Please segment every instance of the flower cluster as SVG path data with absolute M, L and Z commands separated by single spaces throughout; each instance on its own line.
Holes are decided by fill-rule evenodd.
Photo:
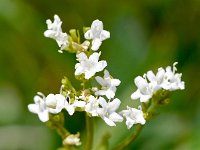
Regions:
M 148 71 L 145 75 L 144 73 L 143 77 L 139 76 L 135 78 L 135 83 L 138 89 L 131 95 L 132 100 L 133 99 L 140 99 L 141 102 L 146 102 L 152 97 L 155 92 L 161 89 L 167 90 L 170 91 L 178 90 L 178 89 L 182 90 L 185 88 L 185 84 L 181 79 L 182 74 L 176 73 L 177 69 L 176 66 L 177 62 L 176 61 L 173 65 L 173 67 L 169 66 L 165 68 L 167 69 L 159 68 L 157 74 L 156 72 L 156 76 L 152 71 Z
M 69 97 L 65 97 L 61 94 L 49 94 L 46 98 L 42 93 L 38 92 L 38 95 L 35 96 L 34 99 L 35 104 L 29 104 L 28 107 L 29 111 L 33 113 L 38 114 L 39 118 L 42 122 L 45 122 L 49 120 L 49 114 L 57 114 L 61 112 L 63 108 L 64 109 L 68 111 L 69 115 L 73 115 L 76 107 L 82 108 L 85 106 L 85 102 L 84 101 L 80 101 L 76 100 L 72 103 Z
M 70 116 L 74 114 L 77 111 L 85 112 L 88 117 L 101 117 L 108 126 L 116 126 L 116 122 L 122 122 L 125 117 L 127 128 L 130 129 L 135 124 L 139 124 L 144 125 L 146 121 L 145 114 L 146 111 L 143 110 L 142 104 L 152 98 L 155 92 L 161 89 L 163 89 L 171 91 L 179 89 L 184 89 L 184 82 L 181 81 L 181 74 L 175 73 L 177 69 L 174 63 L 173 68 L 169 67 L 165 69 L 161 68 L 158 69 L 158 73 L 155 75 L 152 71 L 148 71 L 143 77 L 139 76 L 135 78 L 135 83 L 138 88 L 138 90 L 131 95 L 132 100 L 140 98 L 141 104 L 138 109 L 127 106 L 127 110 L 118 111 L 121 102 L 115 95 L 118 86 L 120 85 L 121 81 L 112 77 L 106 67 L 108 63 L 104 60 L 100 60 L 101 51 L 97 52 L 102 44 L 102 42 L 110 37 L 110 32 L 103 29 L 103 22 L 98 20 L 93 21 L 90 28 L 85 28 L 84 33 L 85 41 L 80 42 L 80 36 L 79 31 L 74 29 L 69 31 L 69 34 L 63 32 L 61 28 L 62 22 L 56 14 L 54 17 L 54 21 L 48 20 L 46 21 L 48 28 L 44 33 L 45 37 L 51 38 L 55 40 L 60 48 L 59 52 L 67 51 L 76 54 L 76 60 L 78 61 L 75 66 L 75 78 L 81 82 L 81 85 L 80 89 L 75 89 L 69 80 L 65 76 L 62 80 L 61 90 L 59 94 L 50 94 L 46 96 L 39 92 L 34 98 L 34 104 L 29 104 L 28 107 L 29 111 L 38 115 L 39 119 L 43 122 L 52 121 L 51 116 L 62 114 L 62 110 L 67 111 Z M 77 146 L 81 144 L 79 137 L 79 134 L 71 134 L 68 131 L 63 137 L 63 145 L 73 145 Z
M 56 40 L 57 43 L 60 48 L 59 52 L 63 53 L 62 52 L 62 50 L 66 48 L 67 46 L 68 48 L 68 36 L 67 34 L 62 32 L 62 28 L 61 27 L 62 23 L 59 17 L 60 16 L 54 15 L 54 22 L 52 22 L 52 21 L 48 19 L 46 22 L 48 27 L 48 30 L 44 32 L 44 36 L 47 37 L 51 38 Z

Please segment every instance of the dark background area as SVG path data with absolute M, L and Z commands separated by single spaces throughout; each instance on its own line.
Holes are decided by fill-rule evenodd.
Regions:
M 47 28 L 45 23 L 46 19 L 53 19 L 53 14 L 58 14 L 63 22 L 62 26 L 63 30 L 68 33 L 71 28 L 79 29 L 83 37 L 82 26 L 90 26 L 93 20 L 98 19 L 103 21 L 105 29 L 111 32 L 111 38 L 102 43 L 101 50 L 102 52 L 101 59 L 107 60 L 108 64 L 107 68 L 113 77 L 120 79 L 122 83 L 118 89 L 117 96 L 124 103 L 130 100 L 130 95 L 136 88 L 133 81 L 137 75 L 142 75 L 149 70 L 156 72 L 158 67 L 171 65 L 176 61 L 180 63 L 177 66 L 179 72 L 183 73 L 182 79 L 185 81 L 186 87 L 184 91 L 173 92 L 170 104 L 160 110 L 161 115 L 157 116 L 147 124 L 139 137 L 130 149 L 147 150 L 200 150 L 200 85 L 200 0 L 142 0 L 144 1 L 130 0 L 119 1 L 113 0 L 98 0 L 94 1 L 86 0 L 60 0 L 52 1 L 30 0 L 1 0 L 0 3 L 0 150 L 53 150 L 60 146 L 61 141 L 56 132 L 47 128 L 44 124 L 40 122 L 36 115 L 31 114 L 27 109 L 27 105 L 33 102 L 33 97 L 38 91 L 42 92 L 46 95 L 50 93 L 58 93 L 59 91 L 61 78 L 66 75 L 75 85 L 79 83 L 74 78 L 75 55 L 67 53 L 61 54 L 57 52 L 58 47 L 55 41 L 44 37 L 43 33 Z M 128 136 L 134 129 L 128 130 L 123 123 L 114 128 L 108 127 L 101 119 L 97 119 L 95 127 L 95 145 L 97 145 L 101 135 L 108 131 L 114 135 L 110 142 L 110 147 L 114 146 L 121 140 Z M 72 119 L 66 119 L 70 122 L 66 124 L 74 133 L 78 129 L 83 130 L 84 126 L 84 119 L 82 114 L 75 114 Z M 121 110 L 127 105 L 123 104 Z M 134 103 L 134 100 L 128 103 Z

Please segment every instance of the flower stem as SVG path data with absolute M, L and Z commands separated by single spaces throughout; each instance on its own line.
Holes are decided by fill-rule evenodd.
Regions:
M 62 138 L 63 139 L 69 135 L 71 134 L 61 125 L 56 125 L 56 129 L 58 133 Z
M 93 126 L 93 122 L 92 118 L 90 118 L 86 113 L 86 140 L 85 149 L 83 150 L 91 150 L 92 149 L 93 141 L 93 129 L 94 131 Z
M 135 140 L 138 136 L 141 131 L 143 126 L 141 124 L 137 124 L 135 128 L 135 129 L 134 133 L 120 144 L 116 147 L 111 150 L 122 150 L 126 148 L 134 141 L 135 141 Z
M 133 143 L 140 133 L 143 127 L 143 125 L 139 124 L 138 123 L 135 127 L 135 129 L 132 135 L 123 141 L 122 142 L 122 143 L 118 145 L 118 146 L 112 149 L 113 150 L 122 150 L 126 148 L 131 144 Z M 147 113 L 146 119 L 147 121 L 151 119 L 153 115 L 155 109 L 157 105 L 156 103 L 152 102 L 148 109 L 147 110 L 146 115 Z

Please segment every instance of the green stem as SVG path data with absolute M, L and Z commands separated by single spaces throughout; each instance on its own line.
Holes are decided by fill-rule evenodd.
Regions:
M 129 146 L 134 140 L 135 142 L 135 140 L 138 136 L 141 131 L 143 126 L 141 124 L 137 124 L 135 128 L 135 130 L 131 136 L 129 137 L 116 147 L 111 150 L 123 150 Z
M 86 140 L 85 149 L 83 150 L 91 150 L 92 149 L 93 141 L 93 129 L 94 131 L 93 126 L 93 122 L 92 118 L 90 118 L 86 113 Z
M 62 138 L 63 139 L 67 137 L 67 136 L 71 134 L 61 125 L 56 125 L 55 127 L 58 133 Z
M 143 127 L 143 125 L 139 124 L 138 123 L 135 127 L 135 129 L 132 135 L 126 139 L 116 147 L 112 149 L 115 150 L 122 150 L 126 148 L 131 144 L 133 143 L 140 133 Z M 154 111 L 157 105 L 156 105 L 153 101 L 147 110 L 146 115 L 147 113 L 147 117 L 144 119 L 148 120 L 152 118 L 153 114 Z

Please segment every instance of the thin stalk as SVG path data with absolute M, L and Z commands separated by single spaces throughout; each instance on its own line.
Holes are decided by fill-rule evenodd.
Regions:
M 137 124 L 135 128 L 135 130 L 131 136 L 129 137 L 116 147 L 111 150 L 123 150 L 128 147 L 131 143 L 135 141 L 136 137 L 137 138 L 143 127 L 141 124 Z
M 143 127 L 143 125 L 139 124 L 138 123 L 135 127 L 135 129 L 132 135 L 123 141 L 116 147 L 111 150 L 123 150 L 129 146 L 129 145 L 133 143 L 140 133 Z M 154 103 L 152 103 L 147 110 L 147 116 L 146 120 L 147 120 L 151 119 L 156 106 L 156 104 Z
M 71 134 L 64 128 L 64 127 L 60 125 L 56 125 L 56 129 L 58 133 L 62 138 L 63 139 L 69 135 Z
M 92 118 L 90 118 L 86 113 L 86 140 L 85 149 L 83 150 L 91 150 L 92 149 L 93 141 L 93 131 L 94 133 L 93 129 L 94 131 L 93 126 L 93 122 Z

